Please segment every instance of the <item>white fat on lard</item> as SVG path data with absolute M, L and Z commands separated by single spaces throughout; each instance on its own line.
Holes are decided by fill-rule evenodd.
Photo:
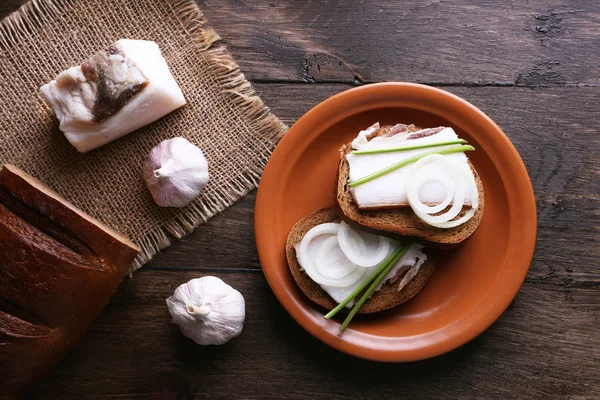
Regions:
M 406 191 L 407 179 L 414 164 L 410 164 L 394 171 L 350 189 L 354 201 L 360 209 L 402 206 L 409 205 Z M 346 158 L 349 165 L 349 181 L 353 182 L 407 158 L 433 150 L 432 148 L 395 152 L 361 155 L 348 154 Z M 378 137 L 371 139 L 365 143 L 362 139 L 360 146 L 352 145 L 355 150 L 357 146 L 362 150 L 381 149 L 434 143 L 459 139 L 453 128 L 445 128 L 436 134 L 418 139 L 404 140 L 401 135 L 407 136 L 406 132 L 390 137 Z M 420 198 L 423 203 L 432 205 L 441 203 L 446 196 L 446 190 L 441 183 L 432 181 L 423 185 L 420 192 Z M 443 156 L 473 176 L 467 157 L 464 153 L 454 153 Z M 465 204 L 470 206 L 471 202 L 470 190 L 465 188 Z M 434 148 L 440 150 L 450 146 L 443 146 Z
M 180 88 L 170 72 L 157 44 L 151 41 L 122 39 L 110 46 L 108 50 L 97 54 L 84 64 L 67 69 L 61 73 L 52 81 L 40 88 L 42 95 L 51 106 L 60 123 L 59 127 L 71 144 L 81 152 L 86 152 L 106 144 L 156 120 L 184 105 L 186 101 Z M 97 105 L 108 98 L 100 98 L 107 93 L 116 97 L 105 102 L 109 106 L 99 109 Z M 119 99 L 119 93 L 124 95 Z

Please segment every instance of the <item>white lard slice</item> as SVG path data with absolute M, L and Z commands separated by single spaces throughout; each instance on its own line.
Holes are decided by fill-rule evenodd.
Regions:
M 59 74 L 54 80 L 40 88 L 41 93 L 53 109 L 60 123 L 60 128 L 71 144 L 81 152 L 86 152 L 106 144 L 156 120 L 184 105 L 186 101 L 180 88 L 170 72 L 157 44 L 151 41 L 122 39 L 109 46 L 109 50 L 98 53 L 87 62 L 79 66 L 72 67 Z M 136 89 L 127 101 L 111 113 L 106 111 L 99 119 L 93 110 L 102 93 L 110 93 L 113 88 L 124 91 Z M 103 73 L 99 76 L 86 72 L 86 66 L 97 66 Z
M 410 164 L 356 187 L 351 188 L 351 193 L 354 201 L 360 209 L 402 206 L 409 206 L 406 191 L 406 185 L 410 170 L 414 164 Z M 347 154 L 346 158 L 349 164 L 349 182 L 354 181 L 369 175 L 404 159 L 433 150 L 440 150 L 446 148 L 446 145 L 441 147 L 385 153 L 364 155 Z M 404 140 L 401 135 L 407 136 L 405 132 L 389 137 L 378 137 L 371 139 L 366 143 L 361 143 L 360 150 L 380 149 L 434 143 L 459 139 L 453 128 L 445 128 L 436 134 L 418 139 Z M 423 203 L 431 205 L 438 204 L 444 200 L 446 194 L 444 186 L 438 182 L 431 182 L 424 185 L 420 193 L 420 198 Z M 468 162 L 467 156 L 463 153 L 454 153 L 443 156 L 472 175 Z M 470 191 L 466 188 L 465 193 L 465 205 L 471 205 Z

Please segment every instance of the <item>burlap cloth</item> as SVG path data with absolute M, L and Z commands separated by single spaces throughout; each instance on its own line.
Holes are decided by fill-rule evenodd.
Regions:
M 193 1 L 145 0 L 32 0 L 0 23 L 0 163 L 12 163 L 45 182 L 87 213 L 129 236 L 142 249 L 132 269 L 138 269 L 174 238 L 180 238 L 255 188 L 273 147 L 286 129 L 257 96 L 213 30 L 207 26 L 201 12 Z M 158 43 L 174 77 L 181 87 L 189 104 L 158 121 L 114 142 L 86 154 L 80 154 L 64 138 L 50 107 L 45 104 L 38 88 L 66 68 L 81 63 L 100 49 L 121 38 L 154 40 Z M 203 149 L 209 162 L 210 182 L 196 201 L 182 209 L 162 208 L 155 205 L 141 177 L 140 167 L 151 149 L 161 141 L 175 136 L 183 136 Z

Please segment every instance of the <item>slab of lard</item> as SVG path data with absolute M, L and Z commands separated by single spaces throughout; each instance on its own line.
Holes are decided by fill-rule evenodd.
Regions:
M 400 207 L 409 205 L 406 192 L 407 179 L 414 164 L 410 164 L 394 171 L 351 189 L 352 196 L 359 209 L 370 209 Z M 410 133 L 404 131 L 393 136 L 377 137 L 368 140 L 368 135 L 359 133 L 352 145 L 354 149 L 366 150 L 390 148 L 426 144 L 455 140 L 459 138 L 452 128 L 443 128 L 428 136 L 419 138 L 419 131 Z M 432 148 L 364 155 L 347 154 L 346 158 L 349 164 L 349 182 L 354 181 L 369 175 L 404 159 L 433 150 Z M 420 198 L 423 203 L 432 205 L 441 203 L 446 196 L 446 191 L 443 185 L 437 181 L 424 184 L 420 192 Z M 463 153 L 454 153 L 443 156 L 472 175 L 467 156 Z M 470 205 L 471 201 L 469 189 L 465 189 L 465 204 Z M 446 148 L 445 146 L 434 148 L 440 150 Z M 414 139 L 406 139 L 410 136 L 418 138 Z
M 63 71 L 55 79 L 40 88 L 41 93 L 53 109 L 60 123 L 60 128 L 71 144 L 81 152 L 86 152 L 106 144 L 158 119 L 184 105 L 186 101 L 180 88 L 170 72 L 157 44 L 151 41 L 122 39 L 112 44 L 105 50 L 99 52 L 82 64 Z

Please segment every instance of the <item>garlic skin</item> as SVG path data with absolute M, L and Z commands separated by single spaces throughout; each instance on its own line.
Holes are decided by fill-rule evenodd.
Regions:
M 205 187 L 209 180 L 208 163 L 201 150 L 186 139 L 181 137 L 177 137 L 162 142 L 151 151 L 143 167 L 143 176 L 156 204 L 163 207 L 182 207 L 188 204 L 197 197 L 201 190 Z
M 211 276 L 206 276 L 201 278 L 191 280 L 179 286 L 171 297 L 166 300 L 167 305 L 172 318 L 172 322 L 178 325 L 183 335 L 191 339 L 199 345 L 221 345 L 236 337 L 241 333 L 245 318 L 245 301 L 241 293 L 234 289 L 217 277 Z

